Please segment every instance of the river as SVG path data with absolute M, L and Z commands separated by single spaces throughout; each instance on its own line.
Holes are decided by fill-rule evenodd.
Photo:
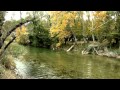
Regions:
M 120 77 L 120 61 L 117 59 L 112 58 L 104 57 L 93 55 L 81 55 L 81 53 L 73 52 L 55 51 L 53 51 L 48 49 L 38 48 L 27 46 L 17 45 L 19 44 L 13 44 L 15 45 L 11 45 L 9 49 L 13 55 L 15 60 L 14 60 L 16 64 L 16 73 L 17 73 L 22 76 L 23 79 L 119 79 Z

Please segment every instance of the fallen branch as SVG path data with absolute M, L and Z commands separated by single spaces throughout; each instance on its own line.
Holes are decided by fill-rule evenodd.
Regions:
M 71 46 L 67 51 L 68 52 L 72 50 L 74 48 L 75 44 Z

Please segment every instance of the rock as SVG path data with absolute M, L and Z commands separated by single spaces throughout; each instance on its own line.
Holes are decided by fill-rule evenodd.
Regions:
M 103 53 L 104 51 L 103 50 L 99 50 L 98 53 Z
M 112 52 L 107 52 L 106 55 L 108 57 L 114 57 L 114 53 Z
M 98 53 L 99 56 L 103 56 L 103 53 Z
M 118 59 L 120 59 L 120 56 L 115 57 Z

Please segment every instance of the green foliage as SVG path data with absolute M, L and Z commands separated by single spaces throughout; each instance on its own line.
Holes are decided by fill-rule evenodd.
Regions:
M 0 11 L 0 29 L 1 29 L 5 19 L 4 17 L 6 12 L 4 11 Z
M 33 25 L 30 27 L 34 28 L 32 30 L 28 30 L 30 31 L 29 34 L 30 45 L 37 47 L 43 47 L 50 48 L 51 42 L 50 36 L 49 35 L 49 31 L 43 27 L 43 25 L 39 22 L 41 21 L 34 21 Z

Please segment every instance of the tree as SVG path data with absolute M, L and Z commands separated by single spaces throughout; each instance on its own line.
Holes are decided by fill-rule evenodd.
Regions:
M 29 32 L 28 34 L 27 29 L 25 25 L 22 25 L 21 28 L 19 26 L 16 30 L 16 40 L 19 44 L 23 44 L 24 45 L 29 44 L 29 37 L 28 36 Z
M 94 42 L 95 41 L 95 38 L 94 35 L 96 35 L 98 39 L 99 38 L 99 33 L 101 32 L 102 29 L 101 29 L 101 27 L 99 27 L 102 23 L 104 23 L 104 21 L 106 17 L 106 11 L 96 11 L 91 14 L 95 17 L 92 19 L 92 27 L 91 28 L 92 37 Z M 99 27 L 99 28 L 98 27 Z
M 16 28 L 20 27 L 22 25 L 30 21 L 32 21 L 32 20 L 25 20 L 25 21 L 19 23 L 16 25 L 14 27 L 7 32 L 7 34 L 4 36 L 4 32 L 2 32 L 3 30 L 2 29 L 4 22 L 5 19 L 4 18 L 5 17 L 5 12 L 4 11 L 0 11 L 0 57 L 4 52 L 7 48 L 15 40 L 16 37 L 15 35 L 12 35 L 12 37 L 10 41 L 4 47 L 4 43 L 7 38 L 8 37 L 16 30 Z M 4 36 L 4 37 L 3 36 Z
M 76 39 L 75 34 L 71 29 L 74 25 L 75 24 L 76 12 L 74 11 L 51 11 L 53 12 L 49 12 L 51 20 L 52 26 L 51 24 L 50 33 L 51 37 L 54 37 L 58 38 L 59 44 L 58 42 L 57 46 L 61 46 L 64 42 L 65 44 L 65 38 L 67 38 L 72 36 L 74 37 L 71 37 L 75 39 L 74 42 Z
M 42 19 L 46 17 L 45 16 L 43 12 L 39 11 L 36 12 L 35 10 L 34 13 L 33 11 L 31 17 L 35 18 L 34 19 L 32 24 L 31 22 L 28 26 L 27 25 L 29 34 L 30 45 L 37 47 L 45 47 L 50 48 L 51 42 L 51 40 L 49 36 L 49 32 L 47 28 L 47 27 L 44 26 L 45 23 L 43 23 L 44 20 Z

